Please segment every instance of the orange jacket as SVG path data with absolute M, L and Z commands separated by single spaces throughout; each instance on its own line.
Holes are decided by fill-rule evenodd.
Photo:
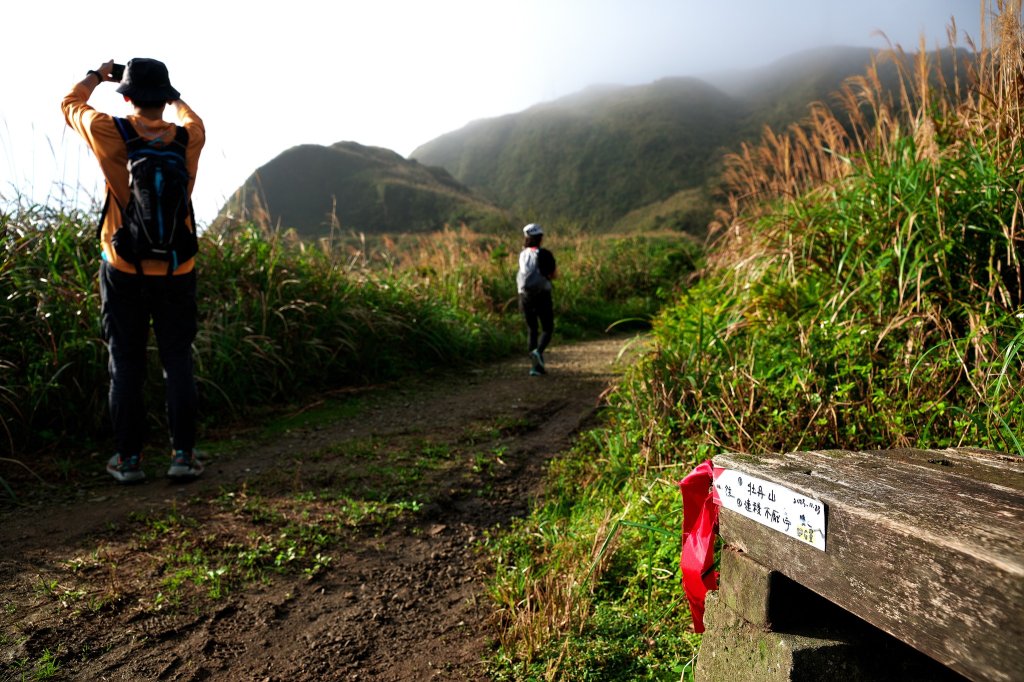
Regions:
M 103 258 L 119 270 L 135 274 L 135 266 L 117 255 L 112 245 L 113 234 L 121 227 L 122 217 L 118 206 L 125 207 L 130 195 L 127 162 L 127 148 L 111 116 L 97 111 L 86 102 L 93 92 L 88 86 L 78 83 L 62 100 L 62 109 L 67 123 L 82 136 L 96 157 L 106 180 L 106 192 L 113 197 L 100 230 Z M 200 153 L 205 141 L 205 130 L 202 120 L 183 102 L 178 100 L 176 104 L 180 125 L 187 129 L 189 137 L 186 153 L 186 164 L 189 177 L 189 197 L 194 187 Z M 139 135 L 149 140 L 161 139 L 166 143 L 173 141 L 176 129 L 175 124 L 161 120 L 153 120 L 137 115 L 128 115 L 128 119 Z M 145 275 L 166 275 L 168 266 L 165 261 L 143 260 L 142 267 Z M 194 269 L 194 258 L 180 264 L 173 274 L 186 274 Z

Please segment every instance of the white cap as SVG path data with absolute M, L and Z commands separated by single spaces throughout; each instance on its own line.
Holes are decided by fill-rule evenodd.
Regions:
M 523 228 L 524 235 L 529 236 L 534 236 L 543 235 L 544 233 L 541 225 L 534 223 L 530 223 Z

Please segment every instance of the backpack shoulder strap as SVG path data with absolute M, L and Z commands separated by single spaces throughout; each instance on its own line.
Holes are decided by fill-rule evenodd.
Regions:
M 132 141 L 139 137 L 134 128 L 127 119 L 119 117 L 112 117 L 115 125 L 122 139 L 128 147 L 129 153 L 131 153 Z M 107 188 L 104 204 L 100 214 L 99 221 L 97 225 L 97 238 L 101 238 L 102 232 L 102 226 L 110 207 L 112 196 L 112 192 Z
M 130 146 L 135 141 L 140 139 L 140 135 L 136 131 L 128 119 L 119 117 L 114 117 L 113 120 L 123 140 Z
M 116 128 L 127 146 L 130 155 L 132 147 L 132 142 L 139 138 L 134 128 L 127 119 L 119 117 L 112 117 Z M 106 195 L 103 207 L 101 211 L 97 228 L 97 238 L 101 238 L 102 232 L 102 226 L 110 207 L 112 197 L 112 193 L 107 187 Z
M 102 239 L 102 227 L 109 209 L 111 201 L 112 193 L 109 188 L 106 188 L 106 195 L 103 207 L 102 208 L 97 225 L 96 232 L 96 239 Z
M 187 159 L 186 155 L 189 139 L 189 135 L 188 131 L 185 127 L 178 125 L 176 128 L 175 138 L 172 144 L 180 146 L 180 153 L 183 163 L 187 163 Z M 190 197 L 188 203 L 188 207 L 193 231 L 196 230 L 196 224 L 193 205 Z
M 188 130 L 181 126 L 176 126 L 175 137 L 163 150 L 173 153 L 179 157 L 181 161 L 183 171 L 187 160 L 187 150 L 189 138 Z
M 182 126 L 176 126 L 176 132 L 174 142 L 179 145 L 184 149 L 187 149 L 189 138 L 188 130 Z

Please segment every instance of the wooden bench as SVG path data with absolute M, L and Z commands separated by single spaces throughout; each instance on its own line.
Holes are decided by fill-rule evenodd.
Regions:
M 738 682 L 744 680 L 961 679 L 1014 682 L 1024 680 L 1024 460 L 995 452 L 961 448 L 947 450 L 817 451 L 758 458 L 733 454 L 715 457 L 715 469 L 767 481 L 824 504 L 825 551 L 740 514 L 724 499 L 719 519 L 722 540 L 720 590 L 709 595 L 705 620 L 707 628 L 697 660 L 697 680 Z

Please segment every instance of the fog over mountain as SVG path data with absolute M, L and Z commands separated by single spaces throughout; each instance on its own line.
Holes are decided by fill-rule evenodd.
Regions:
M 294 228 L 311 237 L 334 227 L 371 232 L 421 231 L 461 223 L 483 230 L 499 229 L 511 221 L 556 221 L 595 231 L 671 228 L 699 234 L 704 231 L 721 196 L 718 179 L 724 154 L 759 136 L 766 125 L 779 130 L 804 117 L 813 101 L 829 101 L 847 77 L 862 75 L 878 52 L 865 48 L 819 48 L 786 57 L 764 68 L 711 75 L 706 80 L 690 77 L 667 78 L 636 86 L 599 85 L 510 114 L 476 121 L 422 144 L 407 162 L 396 153 L 349 142 L 326 147 L 311 145 L 292 148 L 258 169 L 233 196 L 222 215 L 257 217 L 270 224 Z M 879 61 L 880 80 L 894 90 L 898 81 L 895 61 Z M 946 52 L 943 64 L 953 64 Z

